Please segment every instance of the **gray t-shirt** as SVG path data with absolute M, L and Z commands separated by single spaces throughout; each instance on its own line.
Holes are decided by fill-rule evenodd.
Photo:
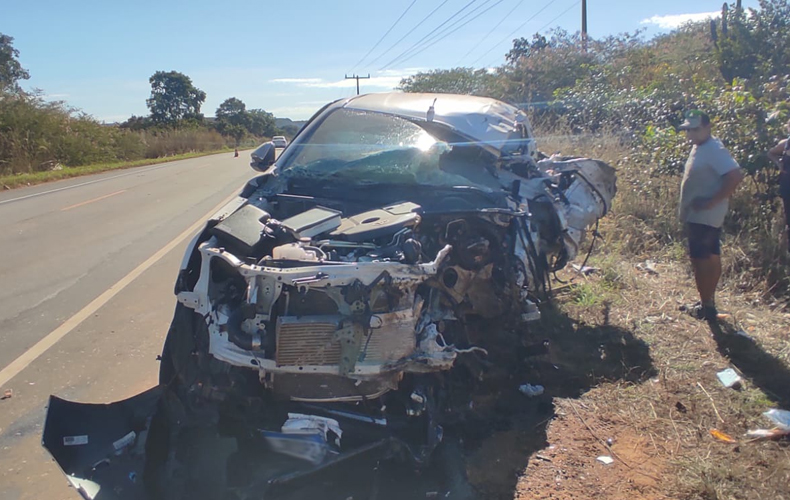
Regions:
M 691 206 L 693 201 L 697 198 L 712 198 L 720 189 L 723 182 L 722 177 L 729 172 L 740 168 L 738 164 L 731 156 L 719 139 L 712 137 L 701 145 L 694 145 L 687 160 L 681 187 L 679 215 L 681 220 L 685 223 L 698 223 L 718 228 L 723 224 L 728 208 L 728 199 L 723 200 L 708 210 L 694 210 Z

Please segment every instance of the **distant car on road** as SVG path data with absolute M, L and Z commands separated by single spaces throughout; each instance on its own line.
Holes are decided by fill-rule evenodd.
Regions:
M 274 147 L 283 148 L 287 147 L 288 143 L 287 139 L 283 136 L 274 136 L 271 142 L 276 146 Z

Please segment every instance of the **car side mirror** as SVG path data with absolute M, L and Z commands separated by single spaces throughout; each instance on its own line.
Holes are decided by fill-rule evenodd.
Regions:
M 251 154 L 251 161 L 250 165 L 254 170 L 262 172 L 266 171 L 270 166 L 274 164 L 276 158 L 275 145 L 271 142 L 266 142 L 260 146 L 254 151 Z

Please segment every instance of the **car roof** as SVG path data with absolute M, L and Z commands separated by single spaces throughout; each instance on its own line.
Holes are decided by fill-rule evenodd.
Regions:
M 454 94 L 389 92 L 391 93 L 375 93 L 356 96 L 345 101 L 342 106 L 348 109 L 387 113 L 414 120 L 428 120 L 428 109 L 433 105 L 434 111 L 433 120 L 451 127 L 463 135 L 482 143 L 484 147 L 498 154 L 502 152 L 508 142 L 517 133 L 515 125 L 517 121 L 524 123 L 530 138 L 532 137 L 531 127 L 525 113 L 514 106 L 492 98 Z

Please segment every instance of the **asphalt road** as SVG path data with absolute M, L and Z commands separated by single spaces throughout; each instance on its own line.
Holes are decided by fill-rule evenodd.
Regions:
M 14 394 L 0 401 L 0 500 L 79 498 L 40 444 L 46 402 L 50 394 L 85 402 L 108 402 L 126 398 L 156 384 L 159 354 L 175 303 L 173 285 L 183 252 L 199 225 L 220 203 L 239 190 L 255 173 L 249 168 L 249 155 L 229 153 L 95 175 L 0 193 L 0 398 L 9 389 Z

